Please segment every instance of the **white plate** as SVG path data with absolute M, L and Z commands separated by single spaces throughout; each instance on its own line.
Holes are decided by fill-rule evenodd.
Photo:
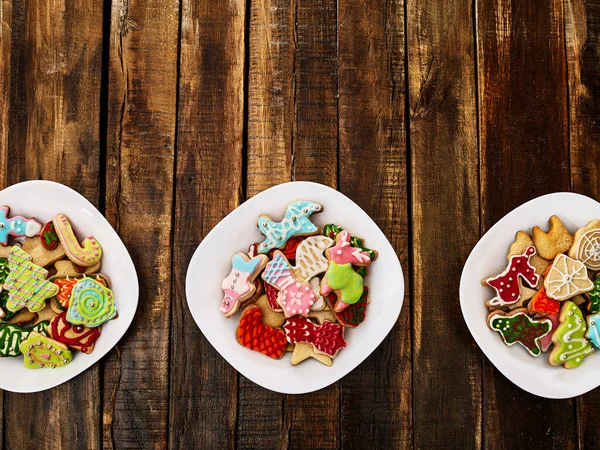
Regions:
M 356 204 L 338 191 L 319 184 L 307 182 L 292 182 L 279 185 L 260 193 L 240 206 L 221 221 L 204 239 L 195 252 L 189 265 L 186 282 L 186 296 L 191 313 L 202 332 L 215 349 L 238 371 L 257 384 L 274 391 L 294 394 L 312 392 L 334 383 L 356 367 L 375 350 L 396 323 L 402 306 L 404 290 L 403 273 L 396 253 L 383 233 L 372 219 Z M 235 339 L 235 330 L 239 322 L 240 312 L 228 320 L 218 311 L 222 297 L 221 281 L 231 271 L 231 256 L 238 251 L 246 252 L 251 243 L 262 240 L 256 224 L 259 214 L 267 214 L 275 220 L 281 220 L 288 204 L 296 200 L 308 200 L 318 202 L 324 206 L 324 212 L 312 216 L 312 222 L 321 227 L 328 223 L 334 223 L 347 229 L 353 234 L 363 238 L 367 247 L 378 250 L 380 256 L 369 268 L 369 274 L 365 280 L 371 300 L 365 321 L 355 329 L 347 329 L 345 335 L 349 346 L 339 352 L 332 367 L 325 366 L 311 358 L 294 367 L 290 363 L 291 353 L 287 353 L 281 360 L 275 360 L 241 346 Z
M 56 214 L 63 213 L 68 217 L 80 240 L 92 234 L 103 247 L 103 255 L 101 272 L 109 278 L 117 306 L 118 318 L 110 321 L 102 326 L 101 334 L 91 354 L 75 351 L 73 362 L 61 368 L 32 370 L 24 367 L 23 356 L 0 358 L 0 388 L 8 391 L 28 393 L 42 391 L 66 382 L 84 371 L 95 363 L 117 344 L 131 324 L 137 307 L 139 291 L 138 280 L 135 268 L 128 252 L 118 235 L 101 213 L 86 199 L 75 191 L 63 185 L 47 181 L 28 181 L 8 187 L 0 192 L 0 205 L 10 205 L 10 216 L 19 215 L 36 218 L 40 223 L 46 223 Z
M 583 195 L 568 193 L 554 193 L 534 199 L 520 206 L 508 214 L 497 223 L 485 234 L 472 251 L 463 269 L 460 286 L 460 302 L 463 315 L 469 329 L 480 348 L 501 373 L 519 387 L 533 394 L 548 398 L 568 398 L 580 395 L 593 389 L 600 385 L 600 352 L 590 355 L 579 368 L 571 369 L 552 366 L 548 363 L 547 352 L 536 358 L 530 356 L 528 352 L 520 345 L 508 347 L 503 343 L 501 336 L 489 329 L 486 323 L 488 312 L 485 303 L 493 297 L 493 290 L 481 284 L 481 279 L 501 273 L 507 264 L 506 256 L 517 231 L 522 230 L 530 233 L 533 226 L 538 225 L 544 230 L 548 230 L 548 220 L 553 215 L 557 215 L 572 234 L 592 220 L 600 217 L 600 203 Z

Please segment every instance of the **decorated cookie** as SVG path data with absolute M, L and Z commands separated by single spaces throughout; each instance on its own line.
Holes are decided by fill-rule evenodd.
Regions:
M 515 255 L 510 258 L 509 263 L 505 270 L 496 276 L 485 279 L 485 283 L 493 288 L 496 292 L 496 296 L 491 300 L 487 302 L 488 306 L 493 307 L 501 307 L 515 303 L 520 300 L 520 290 L 518 280 L 520 278 L 532 288 L 538 284 L 539 276 L 530 263 L 530 258 L 537 252 L 534 246 L 529 246 L 522 255 Z
M 45 249 L 50 251 L 57 249 L 60 245 L 60 241 L 56 233 L 53 222 L 51 221 L 45 224 L 40 233 L 41 244 Z
M 369 302 L 368 293 L 368 287 L 364 286 L 362 295 L 358 302 L 349 306 L 338 313 L 333 306 L 337 298 L 336 298 L 335 294 L 330 294 L 326 300 L 329 308 L 335 315 L 337 322 L 346 327 L 354 328 L 361 324 L 366 319 L 366 310 Z
M 8 206 L 2 206 L 0 209 L 0 244 L 6 246 L 8 243 L 8 236 L 23 237 L 32 237 L 38 235 L 41 229 L 41 224 L 34 219 L 28 219 L 22 216 L 16 216 L 9 218 L 9 212 L 10 210 Z
M 488 325 L 491 329 L 500 333 L 506 345 L 511 346 L 517 343 L 521 344 L 531 355 L 537 357 L 542 353 L 539 340 L 552 331 L 552 322 L 547 319 L 537 320 L 530 318 L 527 314 L 527 310 L 523 308 L 514 310 L 508 313 L 500 311 L 492 312 L 488 317 Z
M 306 236 L 296 236 L 290 238 L 283 247 L 279 249 L 284 255 L 288 260 L 295 260 L 298 247 L 303 240 L 306 239 Z M 272 258 L 274 253 L 277 249 L 273 249 L 269 252 L 269 256 Z M 258 244 L 255 244 L 257 249 L 258 249 Z
M 585 295 L 587 299 L 587 309 L 591 314 L 595 314 L 600 312 L 600 272 L 596 277 L 593 283 L 594 286 L 593 289 L 586 293 Z
M 552 216 L 549 221 L 550 227 L 548 232 L 544 232 L 539 226 L 535 226 L 532 230 L 532 238 L 539 255 L 546 260 L 554 260 L 556 256 L 568 251 L 571 247 L 573 243 L 573 237 L 564 226 L 560 219 L 556 216 Z
M 20 349 L 24 356 L 25 367 L 30 369 L 45 368 L 55 368 L 64 366 L 72 361 L 72 354 L 67 346 L 53 339 L 36 332 L 31 332 L 25 341 L 21 342 Z
M 323 254 L 325 250 L 332 246 L 334 241 L 327 236 L 310 236 L 302 241 L 297 248 L 295 257 L 296 263 L 294 270 L 297 280 L 306 282 L 310 280 L 314 277 L 325 272 L 328 267 L 328 261 Z
M 280 359 L 286 351 L 287 341 L 284 333 L 281 329 L 268 326 L 263 323 L 263 313 L 260 307 L 252 305 L 245 309 L 242 313 L 241 319 L 236 331 L 236 336 L 238 341 L 242 346 L 261 353 L 274 359 Z
M 311 320 L 315 321 L 319 324 L 323 324 L 326 320 L 332 323 L 337 323 L 337 317 L 333 311 L 329 309 L 325 309 L 320 311 L 311 311 L 308 316 Z M 335 295 L 330 293 L 330 296 L 333 296 L 335 302 Z
M 93 236 L 88 237 L 80 244 L 67 217 L 63 214 L 58 214 L 53 219 L 53 224 L 57 235 L 61 243 L 67 257 L 76 265 L 84 267 L 89 267 L 98 263 L 102 257 L 102 248 Z
M 10 312 L 10 315 L 7 311 L 7 315 L 2 319 L 2 323 L 17 324 L 22 326 L 26 324 L 29 324 L 34 321 L 37 317 L 37 313 L 30 312 L 27 308 L 23 308 L 16 312 Z
M 328 248 L 325 252 L 328 260 L 336 263 L 340 265 L 347 264 L 351 264 L 357 266 L 366 266 L 370 265 L 372 261 L 369 254 L 360 248 L 352 246 L 350 240 L 350 233 L 344 229 L 336 236 L 335 246 Z
M 569 250 L 568 256 L 572 258 L 580 261 L 589 269 L 593 271 L 600 271 L 600 220 L 593 220 L 584 227 L 576 231 L 573 244 Z
M 334 306 L 334 311 L 339 312 L 359 301 L 363 292 L 363 278 L 355 272 L 351 264 L 339 264 L 330 260 L 328 269 L 321 281 L 321 287 L 320 292 L 322 296 L 327 296 L 333 291 L 337 295 L 337 300 Z
M 67 313 L 65 312 L 54 317 L 49 323 L 47 329 L 49 336 L 57 341 L 62 343 L 73 349 L 81 351 L 88 354 L 92 352 L 96 341 L 99 337 L 101 332 L 101 327 L 90 328 L 80 325 L 73 325 L 67 321 Z
M 315 301 L 315 296 L 309 284 L 300 281 L 294 278 L 292 268 L 282 252 L 276 251 L 273 258 L 267 265 L 262 275 L 262 279 L 267 283 L 279 289 L 281 292 L 277 299 L 287 317 L 298 314 L 303 315 L 307 315 Z
M 230 317 L 236 313 L 244 301 L 254 295 L 257 289 L 255 284 L 255 280 L 268 262 L 268 257 L 264 255 L 260 255 L 250 258 L 243 253 L 236 253 L 232 259 L 232 268 L 228 276 L 222 282 L 221 286 L 224 292 L 224 296 L 222 300 L 220 310 L 225 317 Z
M 353 247 L 359 248 L 369 255 L 370 258 L 373 262 L 377 257 L 378 253 L 375 250 L 365 247 L 362 239 L 352 235 L 350 237 L 350 242 Z M 332 239 L 336 239 L 337 235 L 343 231 L 343 228 L 338 226 L 334 224 L 327 224 L 324 228 L 324 234 Z
M 509 263 L 512 256 L 523 254 L 527 248 L 533 245 L 533 241 L 529 234 L 522 231 L 518 231 L 515 236 L 515 240 L 511 245 L 507 257 Z M 543 280 L 542 276 L 553 261 L 544 259 L 537 253 L 530 258 L 530 264 L 534 267 L 537 274 L 540 275 L 540 279 L 536 289 L 541 288 L 541 284 Z M 523 298 L 523 292 L 521 292 L 522 296 Z
M 316 352 L 314 346 L 310 344 L 302 342 L 299 342 L 295 344 L 288 344 L 294 346 L 291 361 L 291 365 L 294 366 L 299 364 L 307 359 L 312 358 L 329 367 L 332 366 L 333 362 L 332 358 L 325 354 Z
M 33 263 L 30 256 L 18 246 L 13 246 L 8 259 L 10 273 L 4 284 L 4 288 L 10 293 L 7 301 L 6 306 L 9 311 L 15 312 L 23 308 L 26 308 L 33 313 L 43 308 L 45 300 L 55 295 L 58 291 L 58 287 L 46 279 L 48 272 L 41 267 Z
M 325 354 L 331 357 L 335 357 L 339 350 L 347 346 L 344 336 L 344 328 L 340 325 L 326 321 L 321 325 L 316 325 L 308 319 L 303 317 L 292 317 L 287 319 L 283 327 L 288 342 L 293 343 L 297 343 L 301 342 L 305 343 L 312 344 L 316 352 Z
M 117 312 L 114 297 L 112 291 L 101 283 L 92 278 L 87 277 L 78 281 L 72 289 L 71 298 L 66 318 L 71 324 L 78 325 L 83 325 L 90 328 L 97 327 L 116 316 Z
M 588 329 L 585 336 L 596 348 L 600 348 L 600 313 L 595 314 L 587 316 Z
M 549 362 L 553 365 L 562 365 L 566 368 L 575 368 L 579 366 L 583 363 L 585 357 L 594 351 L 594 347 L 589 343 L 585 337 L 587 327 L 580 309 L 572 301 L 565 301 L 562 305 L 560 315 L 560 324 L 552 338 L 554 346 L 549 355 Z
M 552 314 L 551 315 L 545 316 L 544 319 L 549 319 L 552 323 L 552 327 L 550 332 L 541 338 L 540 338 L 539 342 L 542 352 L 547 352 L 552 345 L 552 337 L 558 328 L 560 324 L 560 314 Z
M 559 254 L 555 259 L 545 278 L 544 283 L 546 294 L 549 298 L 561 301 L 569 299 L 577 295 L 591 291 L 595 287 L 587 275 L 587 270 L 582 262 L 574 260 L 563 254 Z
M 60 260 L 55 263 L 54 266 L 56 273 L 53 275 L 66 277 L 67 276 L 74 277 L 79 276 L 84 274 L 87 275 L 95 274 L 99 272 L 101 268 L 101 261 L 98 262 L 92 266 L 86 267 L 81 267 L 74 264 L 69 260 Z
M 15 357 L 21 354 L 20 345 L 29 335 L 31 331 L 34 331 L 45 335 L 45 327 L 48 322 L 44 322 L 29 329 L 13 324 L 0 324 L 0 357 Z
M 267 283 L 264 284 L 265 289 L 265 293 L 267 297 L 267 301 L 268 305 L 272 310 L 277 311 L 283 311 L 283 310 L 277 299 L 278 299 L 280 292 L 277 288 Z
M 308 201 L 301 201 L 292 203 L 287 207 L 284 219 L 280 222 L 275 222 L 269 217 L 265 215 L 261 215 L 258 220 L 258 227 L 261 233 L 265 236 L 265 240 L 258 245 L 258 252 L 264 254 L 275 248 L 279 249 L 283 247 L 290 238 L 294 236 L 306 236 L 318 234 L 320 230 L 309 220 L 312 214 L 321 212 L 324 208 L 320 204 Z
M 65 252 L 60 244 L 51 250 L 46 249 L 43 244 L 40 236 L 26 238 L 22 249 L 31 256 L 34 263 L 42 267 L 46 267 L 55 263 L 65 257 Z
M 553 315 L 558 315 L 560 311 L 561 303 L 559 301 L 549 298 L 546 294 L 545 288 L 543 286 L 533 297 L 527 307 L 529 313 L 533 314 L 537 314 L 542 316 Z
M 54 276 L 49 278 L 50 281 L 58 286 L 59 290 L 57 294 L 52 298 L 62 311 L 66 311 L 68 308 L 73 288 L 78 281 L 87 277 L 91 278 L 107 287 L 111 287 L 108 280 L 103 274 L 95 274 L 91 275 L 65 276 Z

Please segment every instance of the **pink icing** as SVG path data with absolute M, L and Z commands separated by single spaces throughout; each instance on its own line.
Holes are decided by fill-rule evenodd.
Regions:
M 542 337 L 539 341 L 540 346 L 543 352 L 547 351 L 552 343 L 552 337 L 554 333 L 560 324 L 559 314 L 550 315 L 543 317 L 546 319 L 550 319 L 552 323 L 552 326 L 549 333 Z
M 225 314 L 229 313 L 236 305 L 240 297 L 247 294 L 251 291 L 252 287 L 249 282 L 250 273 L 246 272 L 241 272 L 233 268 L 229 275 L 222 281 L 222 288 L 224 292 L 224 297 L 220 309 Z
M 350 243 L 350 233 L 344 229 L 338 236 L 334 247 L 330 248 L 328 252 L 329 259 L 339 264 L 344 264 L 367 265 L 371 260 L 369 254 L 358 248 L 352 247 Z

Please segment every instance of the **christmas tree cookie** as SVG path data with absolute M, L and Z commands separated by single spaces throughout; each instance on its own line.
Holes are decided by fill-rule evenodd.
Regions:
M 585 295 L 588 301 L 587 304 L 588 311 L 592 314 L 600 313 L 600 272 L 596 277 L 594 283 L 594 288 Z
M 499 311 L 491 313 L 488 317 L 488 324 L 491 329 L 501 334 L 504 341 L 507 346 L 511 346 L 518 343 L 525 347 L 531 355 L 536 357 L 541 354 L 540 339 L 547 335 L 552 330 L 552 323 L 549 319 L 536 320 L 529 317 L 525 308 L 519 308 L 508 313 Z
M 565 301 L 561 307 L 560 320 L 560 324 L 552 338 L 554 347 L 549 356 L 549 362 L 553 365 L 562 365 L 566 368 L 575 368 L 581 365 L 585 357 L 594 351 L 594 347 L 590 343 L 585 336 L 587 327 L 580 309 L 572 301 Z

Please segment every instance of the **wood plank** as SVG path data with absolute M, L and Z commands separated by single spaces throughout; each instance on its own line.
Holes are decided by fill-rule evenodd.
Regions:
M 594 1 L 584 0 L 566 0 L 565 5 L 565 27 L 569 92 L 569 116 L 571 176 L 571 184 L 574 191 L 588 195 L 596 199 L 600 199 L 600 115 L 600 85 L 598 81 L 600 76 L 600 4 Z M 580 397 L 578 415 L 579 441 L 589 448 L 598 448 L 600 444 L 600 432 L 596 425 L 600 419 L 600 390 L 596 389 Z
M 250 2 L 248 57 L 249 63 L 247 105 L 248 112 L 247 125 L 247 148 L 246 199 L 274 185 L 291 180 L 292 170 L 292 137 L 294 121 L 294 63 L 295 43 L 294 39 L 296 6 L 295 1 L 283 0 L 266 0 L 258 2 Z M 286 445 L 286 435 L 283 426 L 285 396 L 262 388 L 240 375 L 239 380 L 237 438 L 237 445 L 239 449 L 280 448 Z
M 482 227 L 485 231 L 504 215 L 525 201 L 551 191 L 570 190 L 568 143 L 567 94 L 563 2 L 559 0 L 544 0 L 525 3 L 505 1 L 477 0 L 478 73 L 480 124 Z M 570 401 L 552 401 L 529 395 L 508 381 L 486 361 L 484 373 L 484 447 L 489 448 L 516 448 L 524 445 L 523 437 L 537 446 L 561 448 L 575 448 L 577 444 L 574 403 Z
M 136 318 L 124 339 L 105 362 L 104 377 L 103 448 L 166 448 L 168 427 L 170 299 L 171 295 L 171 244 L 175 146 L 179 17 L 178 0 L 136 3 L 125 0 L 117 0 L 112 3 L 111 14 L 107 128 L 106 213 L 132 255 L 140 283 L 140 295 Z
M 411 307 L 409 303 L 410 282 L 408 220 L 407 155 L 405 121 L 405 63 L 404 5 L 402 0 L 368 0 L 361 3 L 350 0 L 341 0 L 338 5 L 339 15 L 339 107 L 340 146 L 339 189 L 359 204 L 380 226 L 396 250 L 403 266 L 406 282 L 405 301 L 401 317 L 389 336 L 371 356 L 341 382 L 341 448 L 361 448 L 365 442 L 372 442 L 375 448 L 413 448 L 412 422 Z
M 11 81 L 9 131 L 8 183 L 12 184 L 22 180 L 42 178 L 62 182 L 79 191 L 93 203 L 98 205 L 100 188 L 99 178 L 100 158 L 99 130 L 103 8 L 102 3 L 89 0 L 55 0 L 40 2 L 25 0 L 13 3 L 11 63 Z M 100 398 L 99 373 L 97 364 L 74 379 L 48 392 L 26 395 L 5 393 L 4 411 L 20 411 L 5 416 L 4 444 L 9 448 L 21 448 L 25 442 L 35 442 L 38 447 L 100 448 Z M 32 422 L 23 427 L 23 417 L 44 417 Z
M 235 444 L 236 423 L 237 377 L 235 370 L 216 352 L 200 332 L 189 312 L 185 298 L 185 277 L 190 259 L 199 242 L 220 220 L 237 206 L 242 198 L 242 161 L 243 139 L 245 2 L 241 0 L 225 2 L 183 0 L 182 5 L 179 106 L 178 115 L 175 221 L 173 248 L 173 295 L 171 358 L 169 448 L 233 448 Z
M 463 264 L 479 237 L 479 214 L 475 52 L 471 6 L 467 1 L 419 0 L 407 3 L 409 137 L 412 167 L 413 295 L 413 366 L 414 438 L 415 448 L 437 448 L 442 443 L 450 448 L 481 448 L 481 356 L 465 325 L 459 308 L 458 287 Z

